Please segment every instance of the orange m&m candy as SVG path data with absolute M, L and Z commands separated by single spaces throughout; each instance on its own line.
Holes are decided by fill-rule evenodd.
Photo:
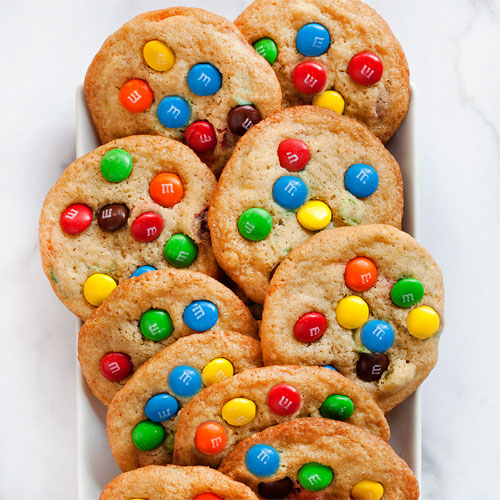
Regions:
M 203 493 L 196 496 L 195 496 L 193 500 L 221 500 L 223 499 L 219 496 L 213 493 Z
M 170 173 L 162 173 L 155 176 L 153 180 L 151 181 L 149 190 L 152 198 L 155 202 L 164 207 L 171 207 L 178 203 L 182 198 L 184 193 L 182 181 L 176 174 Z
M 351 260 L 346 266 L 344 278 L 347 286 L 352 289 L 360 292 L 369 290 L 375 283 L 377 279 L 377 270 L 375 264 L 369 259 L 363 257 L 359 257 Z
M 126 82 L 120 89 L 119 98 L 122 105 L 128 112 L 137 113 L 147 110 L 151 105 L 153 100 L 153 93 L 147 82 L 139 79 L 133 79 Z
M 207 421 L 199 426 L 196 431 L 194 440 L 196 449 L 200 452 L 206 455 L 215 455 L 224 449 L 227 442 L 227 434 L 223 425 L 214 421 Z

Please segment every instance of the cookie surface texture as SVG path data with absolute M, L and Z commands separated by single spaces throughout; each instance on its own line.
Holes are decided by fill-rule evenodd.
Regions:
M 224 459 L 219 470 L 248 485 L 261 498 L 278 498 L 265 494 L 280 491 L 286 495 L 279 498 L 303 498 L 349 500 L 353 498 L 358 499 L 417 500 L 419 496 L 419 486 L 414 474 L 407 465 L 386 442 L 360 428 L 341 422 L 324 419 L 309 418 L 290 421 L 264 430 L 244 440 Z M 280 469 L 268 475 L 273 470 L 269 465 L 275 452 Z M 254 471 L 267 474 L 259 477 Z M 257 459 L 256 451 L 263 453 Z
M 403 186 L 399 165 L 378 139 L 361 125 L 346 117 L 342 117 L 330 110 L 309 106 L 301 106 L 288 109 L 261 122 L 242 138 L 221 176 L 209 209 L 209 225 L 213 247 L 218 261 L 225 271 L 254 302 L 262 303 L 273 271 L 292 249 L 309 238 L 319 230 L 336 226 L 382 223 L 400 227 L 403 213 Z
M 250 312 L 232 292 L 217 281 L 201 273 L 178 270 L 163 270 L 150 272 L 123 282 L 81 327 L 78 342 L 78 355 L 83 374 L 91 390 L 107 406 L 115 393 L 121 389 L 132 373 L 150 358 L 180 338 L 193 334 L 217 330 L 231 330 L 257 338 L 258 327 Z M 118 360 L 107 361 L 112 354 L 124 356 L 130 361 L 127 371 Z
M 181 465 L 201 464 L 216 467 L 237 443 L 251 434 L 265 428 L 291 419 L 313 416 L 319 417 L 324 413 L 328 418 L 341 419 L 364 428 L 385 439 L 389 439 L 389 427 L 381 411 L 364 390 L 333 370 L 321 367 L 270 366 L 246 371 L 214 386 L 206 388 L 185 406 L 179 418 L 174 447 L 174 463 Z M 206 447 L 204 441 L 207 436 L 211 436 L 213 447 Z
M 444 291 L 441 271 L 429 252 L 406 233 L 386 225 L 367 225 L 350 228 L 337 228 L 320 233 L 291 252 L 278 268 L 271 282 L 266 299 L 261 330 L 264 364 L 332 365 L 342 374 L 365 388 L 386 413 L 415 391 L 435 365 L 438 355 L 438 344 L 444 321 Z M 324 322 L 321 326 L 318 320 L 319 316 Z
M 263 38 L 272 40 L 277 50 L 277 57 L 272 64 L 282 88 L 284 107 L 315 103 L 319 106 L 326 106 L 355 119 L 367 126 L 384 143 L 394 134 L 407 112 L 410 98 L 409 69 L 403 50 L 388 25 L 372 8 L 357 0 L 278 0 L 271 3 L 265 0 L 256 0 L 234 21 L 247 39 L 263 56 L 267 49 L 259 47 Z
M 107 39 L 89 67 L 85 80 L 85 91 L 88 105 L 102 143 L 116 138 L 137 134 L 163 135 L 188 144 L 216 174 L 222 169 L 239 137 L 257 121 L 281 109 L 281 90 L 275 75 L 268 63 L 257 54 L 231 22 L 210 12 L 192 8 L 171 8 L 141 14 L 127 23 Z M 239 106 L 252 106 L 242 110 Z

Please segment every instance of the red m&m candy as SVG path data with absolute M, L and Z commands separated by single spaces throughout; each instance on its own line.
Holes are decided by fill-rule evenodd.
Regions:
M 129 356 L 122 353 L 113 352 L 107 354 L 101 359 L 100 366 L 100 371 L 105 378 L 112 381 L 117 381 L 126 378 L 132 371 L 132 364 Z
M 292 76 L 292 80 L 295 87 L 299 92 L 306 94 L 315 94 L 323 91 L 327 82 L 327 75 L 325 69 L 318 63 L 311 61 L 306 61 L 299 64 L 295 69 Z
M 377 279 L 377 270 L 375 264 L 369 259 L 363 257 L 359 257 L 351 260 L 347 265 L 345 269 L 344 279 L 347 286 L 352 289 L 361 292 L 369 290 L 375 283 Z
M 198 121 L 191 124 L 186 131 L 185 137 L 186 139 L 186 144 L 197 153 L 204 153 L 215 149 L 217 143 L 217 139 L 214 127 L 209 122 L 203 121 Z
M 281 416 L 291 415 L 300 409 L 301 397 L 299 391 L 291 385 L 287 384 L 280 384 L 275 386 L 268 392 L 267 403 L 271 412 Z
M 349 64 L 348 71 L 353 81 L 362 85 L 371 85 L 376 83 L 381 79 L 383 71 L 383 65 L 381 59 L 373 53 L 367 52 L 362 52 L 352 58 Z
M 323 314 L 316 312 L 311 312 L 303 315 L 294 325 L 294 333 L 297 339 L 303 342 L 312 342 L 320 338 L 326 330 L 327 324 L 326 318 Z
M 305 168 L 311 157 L 310 151 L 308 147 L 303 141 L 296 139 L 286 139 L 280 143 L 278 150 L 278 154 L 280 165 L 287 170 L 293 172 L 297 172 L 302 170 Z
M 132 235 L 137 241 L 144 242 L 148 242 L 152 241 L 158 237 L 163 229 L 163 219 L 159 214 L 152 212 L 147 212 L 142 214 L 132 223 L 131 230 Z
M 218 422 L 212 421 L 207 421 L 199 426 L 196 431 L 194 440 L 196 449 L 201 453 L 208 455 L 215 455 L 224 449 L 227 442 L 227 434 L 223 425 Z
M 80 204 L 74 204 L 65 209 L 60 218 L 60 225 L 64 232 L 74 235 L 82 232 L 90 226 L 92 219 L 92 211 L 86 205 Z
M 119 98 L 122 105 L 128 112 L 137 113 L 147 110 L 151 105 L 153 100 L 153 93 L 147 82 L 139 79 L 133 79 L 126 82 L 121 88 L 119 94 Z

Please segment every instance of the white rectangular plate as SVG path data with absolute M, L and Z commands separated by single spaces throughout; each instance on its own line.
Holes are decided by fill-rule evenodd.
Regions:
M 77 438 L 78 500 L 96 500 L 109 481 L 121 472 L 115 463 L 108 446 L 105 425 L 106 408 L 90 392 L 77 363 Z M 416 143 L 416 89 L 412 84 L 412 96 L 409 112 L 402 125 L 388 144 L 388 148 L 398 161 L 402 172 L 404 184 L 405 212 L 403 222 L 403 229 L 418 239 L 418 173 Z M 396 451 L 410 465 L 420 482 L 421 462 L 421 403 L 419 390 L 388 415 L 391 431 L 390 443 Z M 76 118 L 77 122 L 76 153 L 78 158 L 100 145 L 85 100 L 83 86 L 77 88 L 76 103 Z M 78 321 L 76 325 L 77 333 L 81 323 Z

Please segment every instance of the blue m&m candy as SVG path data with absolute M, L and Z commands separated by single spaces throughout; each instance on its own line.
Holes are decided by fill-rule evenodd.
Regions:
M 188 86 L 193 93 L 200 96 L 207 96 L 215 94 L 222 87 L 222 76 L 216 67 L 208 63 L 200 63 L 202 64 L 197 64 L 190 69 L 187 79 Z
M 191 397 L 195 395 L 200 391 L 202 384 L 201 374 L 195 369 L 186 365 L 180 365 L 171 370 L 168 379 L 168 383 L 171 390 L 175 395 L 182 397 Z
M 330 35 L 327 29 L 323 25 L 316 23 L 311 23 L 302 27 L 298 32 L 296 38 L 296 45 L 297 49 L 302 55 L 310 57 L 319 56 L 327 51 L 330 45 Z
M 378 320 L 371 320 L 364 325 L 361 332 L 361 340 L 364 346 L 372 352 L 379 353 L 385 352 L 393 345 L 395 337 L 394 330 L 390 324 L 384 321 Z
M 178 96 L 169 96 L 162 99 L 157 109 L 157 115 L 160 122 L 167 128 L 179 128 L 184 126 L 189 122 L 191 115 L 191 110 L 189 105 L 186 100 Z
M 172 418 L 178 410 L 179 406 L 177 400 L 172 396 L 165 393 L 154 395 L 146 404 L 145 411 L 146 416 L 151 420 L 155 422 L 161 422 L 166 421 Z
M 373 194 L 378 187 L 379 182 L 379 178 L 378 174 L 374 168 L 365 164 L 355 164 L 348 169 L 345 175 L 344 181 L 346 189 L 355 196 L 359 198 L 364 198 Z
M 273 187 L 273 198 L 279 205 L 286 209 L 292 210 L 300 207 L 305 202 L 307 195 L 307 188 L 304 182 L 299 178 L 291 176 L 283 176 L 276 181 Z
M 331 365 L 323 365 L 321 366 L 329 369 L 330 369 L 334 371 L 339 371 L 336 368 Z
M 155 267 L 147 265 L 145 265 L 137 268 L 130 276 L 130 278 L 139 276 L 147 272 L 151 271 L 155 271 L 156 269 Z
M 209 301 L 203 300 L 197 300 L 199 301 L 194 301 L 184 309 L 183 317 L 184 321 L 189 328 L 199 332 L 203 332 L 212 328 L 218 322 L 218 310 L 216 305 Z
M 271 446 L 260 444 L 258 444 L 251 447 L 246 454 L 246 466 L 251 473 L 257 476 L 262 477 L 272 476 L 278 469 L 280 461 L 278 452 Z

